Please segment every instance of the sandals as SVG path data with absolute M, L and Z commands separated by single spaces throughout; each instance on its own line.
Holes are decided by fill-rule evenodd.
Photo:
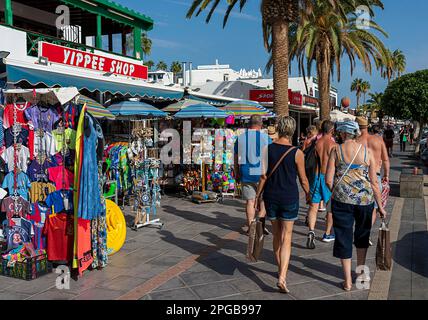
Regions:
M 344 281 L 342 284 L 342 289 L 347 292 L 353 291 L 352 290 L 352 286 L 350 287 L 346 287 L 346 283 Z
M 277 284 L 277 286 L 279 289 L 280 293 L 286 294 L 290 293 L 289 289 L 287 287 L 285 279 L 282 283 L 280 280 Z

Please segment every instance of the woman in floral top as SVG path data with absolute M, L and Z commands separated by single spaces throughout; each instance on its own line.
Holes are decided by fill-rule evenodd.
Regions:
M 353 240 L 357 250 L 357 266 L 364 266 L 372 227 L 371 219 L 375 201 L 378 203 L 378 210 L 382 218 L 386 218 L 386 213 L 381 204 L 381 194 L 377 183 L 376 170 L 376 163 L 372 155 L 371 150 L 356 142 L 356 138 L 360 135 L 358 124 L 352 121 L 337 124 L 336 130 L 341 136 L 344 143 L 336 147 L 330 156 L 326 178 L 327 185 L 333 192 L 332 208 L 335 233 L 336 237 L 333 255 L 341 260 L 343 268 L 345 280 L 343 284 L 343 289 L 349 292 L 352 288 L 351 265 Z M 370 281 L 369 275 L 365 275 L 365 281 Z

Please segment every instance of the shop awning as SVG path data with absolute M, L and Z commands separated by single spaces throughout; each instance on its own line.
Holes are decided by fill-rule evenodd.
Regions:
M 220 109 L 205 103 L 201 103 L 199 104 L 195 104 L 183 109 L 177 113 L 176 113 L 174 117 L 179 118 L 225 118 L 229 115 L 228 114 Z
M 275 117 L 275 114 L 264 107 L 258 103 L 254 101 L 244 100 L 238 100 L 228 104 L 224 107 L 220 108 L 228 113 L 233 114 L 237 118 L 246 119 L 244 118 L 249 118 L 253 115 L 258 115 L 265 118 L 270 118 Z
M 134 116 L 155 117 L 166 117 L 168 114 L 146 103 L 137 101 L 123 101 L 116 104 L 111 105 L 108 109 L 110 112 L 117 116 Z
M 84 89 L 91 91 L 109 92 L 112 94 L 118 94 L 144 97 L 144 98 L 164 100 L 180 100 L 183 96 L 183 91 L 175 89 L 167 89 L 158 85 L 154 85 L 143 82 L 140 84 L 127 83 L 127 80 L 123 79 L 115 81 L 114 76 L 110 77 L 92 73 L 79 72 L 80 76 L 62 72 L 60 68 L 34 66 L 33 68 L 6 64 L 8 83 L 17 83 L 25 81 L 34 86 L 41 84 L 50 87 L 58 86 L 63 87 L 77 87 L 79 90 Z

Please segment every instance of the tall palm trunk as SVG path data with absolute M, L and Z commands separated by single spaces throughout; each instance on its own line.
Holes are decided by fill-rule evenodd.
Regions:
M 272 47 L 274 94 L 274 111 L 279 116 L 288 116 L 289 114 L 288 80 L 289 58 L 289 42 L 288 37 L 289 25 L 287 22 L 278 20 L 272 24 Z
M 357 110 L 359 108 L 360 104 L 360 94 L 358 91 L 356 95 L 357 101 Z
M 331 112 L 330 103 L 330 67 L 329 50 L 322 42 L 319 49 L 316 54 L 318 82 L 319 96 L 320 118 L 321 121 L 330 120 L 330 110 Z

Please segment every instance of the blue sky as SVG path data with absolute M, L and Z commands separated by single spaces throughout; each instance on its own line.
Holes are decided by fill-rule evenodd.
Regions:
M 250 0 L 242 13 L 237 10 L 233 12 L 225 29 L 221 28 L 225 5 L 220 7 L 209 24 L 205 23 L 205 12 L 202 16 L 189 20 L 184 17 L 192 0 L 114 0 L 120 3 L 145 14 L 155 20 L 155 28 L 149 32 L 149 36 L 153 41 L 152 55 L 147 58 L 156 62 L 162 60 L 168 63 L 175 60 L 182 61 L 192 61 L 193 65 L 214 63 L 215 59 L 219 59 L 220 63 L 229 63 L 236 71 L 242 68 L 251 69 L 265 68 L 268 57 L 263 45 L 261 27 L 261 19 L 259 9 L 260 0 Z M 375 21 L 383 27 L 390 36 L 384 42 L 393 50 L 400 48 L 407 56 L 407 73 L 428 68 L 428 21 L 427 17 L 428 7 L 428 1 L 424 0 L 385 0 L 385 10 L 377 12 Z M 354 78 L 359 77 L 366 79 L 372 84 L 372 92 L 383 91 L 387 85 L 386 80 L 382 79 L 374 69 L 372 77 L 364 71 L 360 63 L 351 78 L 348 61 L 343 59 L 342 78 L 340 83 L 334 82 L 339 91 L 339 97 L 350 96 L 353 104 L 355 104 L 355 96 L 349 89 L 351 83 Z M 291 76 L 298 76 L 297 69 L 293 67 Z M 226 4 L 226 0 L 221 1 Z

